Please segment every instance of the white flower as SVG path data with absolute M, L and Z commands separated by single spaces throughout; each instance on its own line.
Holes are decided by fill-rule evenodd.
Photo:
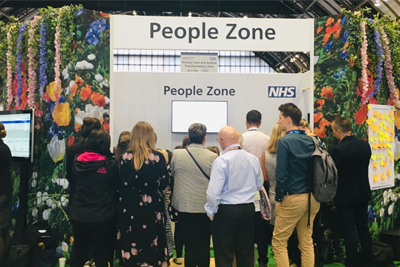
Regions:
M 38 211 L 35 207 L 32 211 L 32 216 L 35 217 L 37 216 Z
M 85 60 L 83 60 L 79 62 L 78 61 L 75 67 L 75 70 L 88 69 L 92 69 L 94 68 L 93 64 L 90 63 Z
M 44 210 L 42 216 L 44 220 L 48 220 L 49 215 L 50 211 L 51 210 L 48 209 Z
M 47 201 L 45 200 L 49 199 L 47 191 L 46 193 L 45 191 L 42 195 L 42 201 Z
M 53 203 L 51 207 L 53 209 L 57 208 L 57 204 L 55 203 Z
M 400 173 L 398 174 L 397 174 L 396 178 L 399 179 L 400 179 Z
M 37 183 L 36 179 L 33 179 L 31 183 L 31 187 L 33 188 L 36 187 Z
M 40 205 L 41 205 L 42 200 L 42 196 L 41 198 L 42 194 L 39 190 L 39 192 L 37 192 L 37 204 Z
M 58 184 L 63 187 L 64 190 L 68 189 L 69 185 L 69 181 L 68 180 L 64 178 L 60 178 L 59 181 L 59 183 Z
M 110 104 L 110 99 L 107 97 L 105 97 L 105 102 L 106 104 Z
M 102 107 L 94 106 L 90 104 L 85 105 L 86 117 L 91 117 L 96 118 L 100 120 L 102 119 L 104 111 L 104 108 Z
M 103 84 L 104 86 L 109 87 L 109 84 L 107 79 L 104 79 Z
M 52 182 L 58 184 L 60 183 L 60 178 L 52 178 Z
M 66 252 L 68 252 L 68 244 L 66 242 L 62 242 L 62 250 Z
M 35 178 L 33 179 L 37 178 L 37 172 L 33 172 L 32 174 L 32 178 Z
M 380 217 L 383 217 L 384 213 L 384 208 L 381 208 L 380 211 Z
M 386 189 L 383 193 L 383 196 L 386 197 L 388 193 Z
M 61 203 L 63 207 L 67 207 L 68 206 L 69 200 L 67 199 L 65 195 L 64 195 L 62 196 L 61 197 Z
M 96 56 L 94 54 L 90 54 L 87 56 L 88 60 L 92 60 L 91 61 L 96 59 Z
M 64 80 L 69 79 L 68 66 L 62 71 L 62 73 Z
M 95 77 L 96 81 L 99 83 L 103 82 L 103 76 L 100 74 L 96 74 Z
M 388 211 L 388 215 L 391 215 L 393 212 L 394 204 L 396 203 L 391 203 L 393 204 L 389 205 Z
M 75 123 L 82 125 L 83 125 L 83 120 L 86 116 L 86 112 L 79 110 L 78 111 L 75 115 Z
M 64 139 L 60 140 L 58 140 L 58 136 L 56 135 L 51 139 L 50 144 L 47 145 L 50 156 L 55 163 L 63 159 L 65 154 L 65 143 Z
M 71 80 L 67 87 L 66 92 L 67 95 L 69 95 L 71 91 L 72 87 L 75 83 L 75 81 L 73 80 Z
M 46 201 L 46 204 L 49 205 L 47 206 L 51 208 L 53 203 L 53 200 L 50 198 L 49 197 Z

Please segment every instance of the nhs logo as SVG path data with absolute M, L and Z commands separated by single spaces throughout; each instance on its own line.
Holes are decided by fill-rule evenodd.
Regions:
M 268 89 L 268 97 L 271 98 L 295 98 L 296 96 L 296 87 L 294 86 L 269 86 Z

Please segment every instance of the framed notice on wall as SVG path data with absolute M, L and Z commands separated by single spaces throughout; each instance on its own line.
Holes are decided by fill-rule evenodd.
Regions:
M 394 134 L 395 136 L 394 127 L 394 114 L 392 106 L 384 105 L 368 105 L 368 118 L 366 122 L 368 126 L 368 137 L 372 152 L 369 168 L 369 175 L 370 185 L 372 190 L 385 188 L 394 186 L 394 181 L 395 177 L 394 170 Z

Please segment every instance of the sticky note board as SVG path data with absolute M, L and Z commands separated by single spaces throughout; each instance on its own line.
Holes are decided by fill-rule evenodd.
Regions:
M 393 106 L 369 104 L 368 115 L 366 122 L 368 129 L 368 141 L 370 145 L 372 154 L 370 159 L 369 172 L 370 185 L 372 190 L 391 187 L 394 186 L 394 162 L 393 158 L 394 152 L 394 113 L 392 107 Z

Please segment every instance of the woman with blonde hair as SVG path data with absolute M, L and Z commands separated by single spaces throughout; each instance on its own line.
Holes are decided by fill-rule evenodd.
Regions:
M 163 198 L 160 192 L 168 185 L 169 177 L 164 156 L 159 152 L 155 150 L 155 135 L 152 126 L 146 122 L 139 122 L 132 128 L 130 143 L 126 153 L 122 156 L 121 163 L 121 185 L 119 201 L 117 240 L 119 240 L 119 247 L 121 251 L 120 266 L 168 266 L 168 254 L 165 227 L 165 216 L 164 212 L 165 208 Z
M 272 217 L 270 223 L 273 226 L 275 222 L 275 195 L 276 179 L 275 177 L 276 163 L 278 140 L 286 134 L 286 132 L 281 130 L 277 124 L 273 129 L 270 138 L 269 143 L 265 152 L 262 156 L 261 167 L 264 178 L 265 181 L 269 181 L 270 186 L 269 191 L 269 196 L 271 205 L 272 213 Z

